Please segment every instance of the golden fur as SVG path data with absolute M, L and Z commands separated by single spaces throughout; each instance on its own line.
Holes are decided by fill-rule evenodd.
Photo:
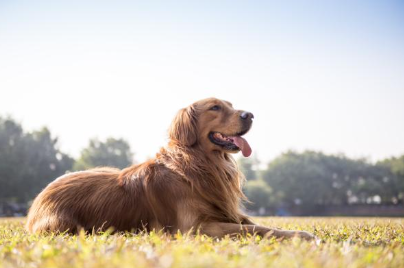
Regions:
M 211 98 L 196 102 L 178 112 L 169 129 L 169 144 L 161 149 L 154 159 L 122 170 L 105 167 L 67 174 L 50 183 L 35 199 L 29 211 L 26 228 L 30 232 L 67 232 L 76 233 L 80 228 L 89 231 L 100 231 L 112 228 L 116 231 L 132 231 L 162 229 L 169 233 L 194 231 L 198 230 L 202 233 L 218 237 L 237 234 L 254 233 L 264 236 L 290 237 L 295 235 L 308 239 L 312 238 L 311 234 L 305 232 L 283 231 L 255 225 L 240 209 L 240 202 L 246 198 L 242 192 L 243 177 L 230 153 L 235 153 L 240 150 L 225 148 L 214 143 L 208 138 L 211 132 L 219 132 L 229 136 L 247 132 L 251 127 L 253 115 L 248 113 L 247 118 L 239 119 L 243 111 L 235 110 L 229 102 Z

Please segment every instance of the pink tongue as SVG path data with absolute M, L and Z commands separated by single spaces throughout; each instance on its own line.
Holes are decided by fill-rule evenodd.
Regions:
M 233 140 L 236 146 L 238 146 L 241 150 L 244 157 L 249 157 L 251 155 L 252 151 L 251 147 L 250 146 L 247 141 L 243 138 L 238 136 L 235 136 L 230 138 L 234 139 Z

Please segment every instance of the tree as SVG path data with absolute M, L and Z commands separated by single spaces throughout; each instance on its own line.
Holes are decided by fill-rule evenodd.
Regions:
M 247 180 L 255 180 L 259 177 L 257 173 L 258 173 L 257 169 L 258 161 L 256 158 L 246 158 L 242 157 L 237 160 L 240 170 L 244 175 Z
M 246 204 L 246 208 L 250 210 L 257 211 L 261 208 L 268 208 L 268 207 L 271 202 L 271 198 L 272 190 L 263 180 L 257 179 L 259 180 L 255 180 L 247 181 L 246 185 L 245 185 L 243 190 L 245 194 L 250 202 Z
M 288 206 L 298 205 L 302 207 L 310 208 L 320 205 L 347 205 L 353 203 L 389 203 L 395 195 L 391 182 L 394 181 L 388 169 L 370 164 L 364 159 L 353 160 L 340 155 L 326 155 L 320 152 L 306 151 L 300 154 L 292 151 L 283 154 L 270 163 L 267 170 L 263 173 L 263 178 L 273 190 L 273 193 L 280 198 L 280 202 Z
M 108 166 L 120 168 L 125 168 L 133 163 L 133 154 L 130 149 L 128 142 L 122 139 L 107 138 L 106 142 L 99 141 L 98 139 L 94 139 L 90 140 L 88 147 L 82 150 L 80 158 L 74 163 L 74 170 L 82 170 L 102 166 Z
M 50 131 L 46 128 L 29 133 L 24 132 L 20 124 L 16 123 L 13 119 L 0 117 L 0 183 L 3 187 L 0 187 L 0 202 L 9 201 L 26 202 L 34 198 L 50 181 L 63 174 L 72 167 L 73 159 L 60 151 L 57 147 L 57 139 L 52 137 Z
M 389 178 L 385 178 L 391 180 L 390 183 L 392 186 L 393 190 L 395 193 L 395 195 L 393 199 L 393 203 L 404 203 L 404 155 L 401 155 L 403 156 L 389 158 L 378 162 L 377 165 L 383 167 L 388 168 L 391 172 L 394 175 Z

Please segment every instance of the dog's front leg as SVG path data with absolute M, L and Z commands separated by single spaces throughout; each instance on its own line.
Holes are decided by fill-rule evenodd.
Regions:
M 298 237 L 303 239 L 310 240 L 315 239 L 315 236 L 307 232 L 301 231 L 290 231 L 284 230 L 274 229 L 252 224 L 238 224 L 232 223 L 212 222 L 202 223 L 200 227 L 200 232 L 207 235 L 220 238 L 226 235 L 234 236 L 239 235 L 245 235 L 250 234 L 252 235 L 257 234 L 264 237 L 289 238 Z

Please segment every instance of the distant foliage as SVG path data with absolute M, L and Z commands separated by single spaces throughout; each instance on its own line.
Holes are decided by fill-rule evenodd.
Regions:
M 247 182 L 243 189 L 245 194 L 248 198 L 250 202 L 251 203 L 246 203 L 245 206 L 248 210 L 253 211 L 258 211 L 262 208 L 267 208 L 271 202 L 272 200 L 273 195 L 272 194 L 272 190 L 269 185 L 266 184 L 263 180 L 259 179 L 255 180 L 247 181 Z
M 386 159 L 377 163 L 378 166 L 381 166 L 386 168 L 390 170 L 394 176 L 392 182 L 391 180 L 392 187 L 395 191 L 395 195 L 397 196 L 397 202 L 399 202 L 404 203 L 404 155 L 400 156 L 402 157 L 395 157 Z
M 259 161 L 255 158 L 246 158 L 242 157 L 238 159 L 238 165 L 240 170 L 244 175 L 247 180 L 256 180 L 259 176 L 258 171 L 257 173 Z
M 274 190 L 274 194 L 279 198 L 278 202 L 287 205 L 299 205 L 303 207 L 308 207 L 318 205 L 339 205 L 362 204 L 393 204 L 402 203 L 404 190 L 402 186 L 403 178 L 392 172 L 391 165 L 387 164 L 378 164 L 374 165 L 362 159 L 356 160 L 349 159 L 344 156 L 326 155 L 319 152 L 307 151 L 302 153 L 298 153 L 290 151 L 277 158 L 269 164 L 267 170 L 263 173 L 263 178 L 267 183 Z
M 105 142 L 95 139 L 90 140 L 88 147 L 82 150 L 81 155 L 78 160 L 74 164 L 74 170 L 83 170 L 96 167 L 103 166 L 108 166 L 120 168 L 124 168 L 127 167 L 133 163 L 133 154 L 131 151 L 129 143 L 125 140 L 121 139 L 108 138 Z
M 0 118 L 0 202 L 8 201 L 25 202 L 30 200 L 53 179 L 63 174 L 72 168 L 73 159 L 58 150 L 57 146 L 57 139 L 52 137 L 50 131 L 46 128 L 32 132 L 24 132 L 20 124 L 9 118 Z
M 320 152 L 308 151 L 300 153 L 290 151 L 281 155 L 269 163 L 266 169 L 258 170 L 256 160 L 252 159 L 240 158 L 238 162 L 240 169 L 245 175 L 247 181 L 244 187 L 244 191 L 251 203 L 245 204 L 248 210 L 257 211 L 264 209 L 273 213 L 284 213 L 291 207 L 299 207 L 299 211 L 306 211 L 310 213 L 322 206 L 348 206 L 358 204 L 367 204 L 402 205 L 404 198 L 404 156 L 386 159 L 375 164 L 370 163 L 364 159 L 350 159 L 342 155 L 327 155 Z

